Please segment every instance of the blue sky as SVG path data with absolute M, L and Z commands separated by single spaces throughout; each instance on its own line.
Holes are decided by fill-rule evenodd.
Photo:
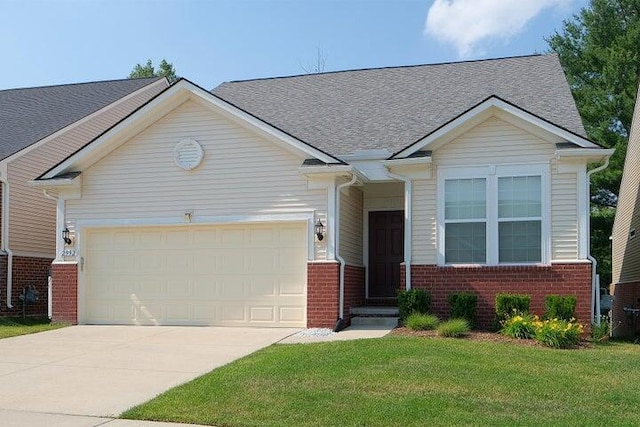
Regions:
M 544 38 L 560 28 L 563 22 L 588 4 L 587 0 L 213 0 L 73 0 L 3 0 L 0 15 L 0 89 L 126 78 L 136 63 L 144 63 L 149 58 L 156 64 L 164 58 L 173 63 L 179 74 L 210 90 L 223 81 L 301 74 L 313 68 L 319 48 L 325 60 L 324 71 L 431 63 L 521 55 L 544 52 L 547 48 Z

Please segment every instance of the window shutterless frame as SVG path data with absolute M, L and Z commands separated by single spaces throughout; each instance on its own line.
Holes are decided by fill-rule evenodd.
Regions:
M 513 265 L 550 264 L 551 258 L 551 229 L 550 225 L 551 211 L 550 203 L 551 199 L 550 168 L 549 163 L 538 163 L 534 164 L 510 165 L 493 165 L 466 167 L 438 167 L 437 186 L 437 259 L 438 265 L 457 265 L 461 264 L 482 265 Z M 452 222 L 445 213 L 445 189 L 447 180 L 460 180 L 463 179 L 486 179 L 486 259 L 484 263 L 457 263 L 447 262 L 445 254 L 446 248 L 446 224 Z M 498 194 L 499 186 L 499 178 L 539 177 L 540 183 L 540 216 L 511 218 L 499 218 Z M 500 262 L 499 243 L 499 237 L 500 223 L 513 222 L 525 222 L 540 221 L 540 254 L 539 261 Z

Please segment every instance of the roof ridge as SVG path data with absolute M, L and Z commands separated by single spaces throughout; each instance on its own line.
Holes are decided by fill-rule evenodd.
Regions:
M 80 82 L 48 85 L 28 87 L 23 87 L 4 89 L 0 89 L 0 92 L 17 91 L 52 88 L 76 86 L 94 84 L 105 83 L 124 82 L 122 81 L 158 80 L 165 78 L 158 75 L 158 77 L 150 77 L 128 78 L 115 79 L 105 80 L 100 80 L 84 82 Z
M 390 66 L 363 68 L 340 70 L 331 71 L 316 73 L 308 73 L 284 76 L 268 77 L 239 80 L 233 80 L 224 82 L 221 84 L 232 83 L 242 83 L 256 81 L 260 81 L 306 77 L 345 73 L 379 70 L 427 67 L 459 64 L 499 61 L 512 59 L 516 59 L 538 57 L 543 57 L 557 55 L 554 53 L 533 53 L 535 54 L 509 56 L 494 58 L 487 58 L 470 60 L 456 61 L 450 61 L 435 63 L 394 66 Z

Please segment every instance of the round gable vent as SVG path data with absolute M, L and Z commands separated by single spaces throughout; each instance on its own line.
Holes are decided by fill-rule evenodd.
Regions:
M 174 158 L 176 165 L 185 170 L 191 170 L 198 166 L 201 162 L 204 155 L 204 151 L 200 144 L 195 140 L 191 138 L 181 140 L 175 147 L 174 152 Z

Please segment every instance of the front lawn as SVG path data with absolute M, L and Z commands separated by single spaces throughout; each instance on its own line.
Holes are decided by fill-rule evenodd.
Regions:
M 0 339 L 50 330 L 57 329 L 65 326 L 65 324 L 59 323 L 52 323 L 46 318 L 37 318 L 29 317 L 25 318 L 9 317 L 0 317 Z
M 167 392 L 147 403 L 125 412 L 123 418 L 169 421 L 224 426 L 458 426 L 462 425 L 495 426 L 640 425 L 640 349 L 639 345 L 614 343 L 577 350 L 560 350 L 503 343 L 437 338 L 391 336 L 379 339 L 299 345 L 274 345 Z

